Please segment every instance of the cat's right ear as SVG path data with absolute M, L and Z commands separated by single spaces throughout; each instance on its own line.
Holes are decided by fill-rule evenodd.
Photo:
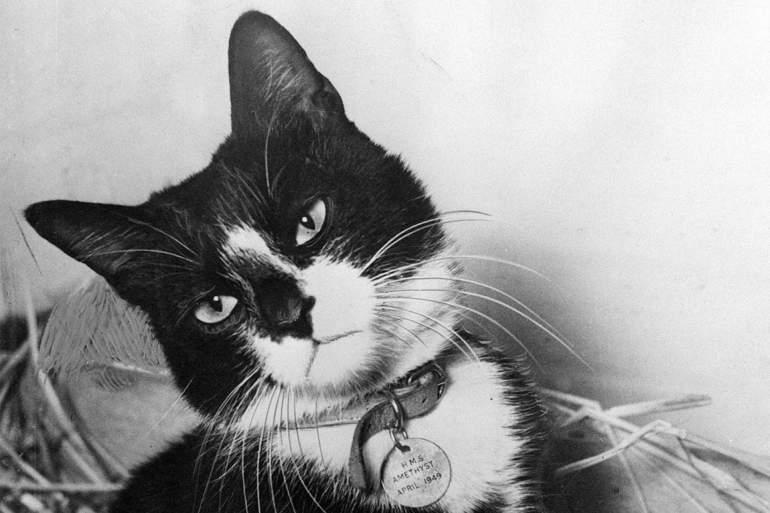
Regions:
M 75 201 L 54 200 L 33 204 L 24 211 L 25 217 L 31 226 L 44 238 L 73 258 L 89 266 L 119 290 L 130 288 L 130 282 L 142 274 L 135 271 L 150 267 L 152 259 L 156 259 L 160 242 L 157 230 L 152 227 L 139 207 L 79 202 Z
M 299 121 L 309 122 L 313 129 L 320 130 L 329 123 L 337 122 L 345 118 L 343 103 L 337 91 L 327 78 L 318 72 L 302 48 L 286 29 L 268 15 L 255 11 L 244 13 L 236 22 L 231 33 L 229 45 L 229 64 L 232 130 L 234 135 L 250 137 L 263 136 L 271 130 L 291 126 Z

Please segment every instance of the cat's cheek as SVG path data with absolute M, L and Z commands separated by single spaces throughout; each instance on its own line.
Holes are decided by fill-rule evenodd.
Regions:
M 313 337 L 318 340 L 330 340 L 349 333 L 366 331 L 372 323 L 376 303 L 375 288 L 370 280 L 360 275 L 360 270 L 347 262 L 334 262 L 323 257 L 303 271 L 301 277 L 305 293 L 316 300 L 312 311 Z
M 365 370 L 380 360 L 376 356 L 376 352 L 372 342 L 366 334 L 359 333 L 342 338 L 330 343 L 319 346 L 315 360 L 308 375 L 310 385 L 321 388 L 332 387 L 339 390 L 351 386 L 359 386 L 358 382 L 353 384 L 354 379 L 366 374 Z

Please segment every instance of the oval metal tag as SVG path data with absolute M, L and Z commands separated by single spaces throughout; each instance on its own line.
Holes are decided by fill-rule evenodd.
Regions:
M 427 440 L 419 438 L 406 438 L 394 447 L 386 458 L 381 472 L 383 489 L 391 499 L 404 506 L 418 508 L 428 506 L 438 501 L 447 491 L 451 478 L 451 469 L 449 461 L 443 450 L 437 445 Z

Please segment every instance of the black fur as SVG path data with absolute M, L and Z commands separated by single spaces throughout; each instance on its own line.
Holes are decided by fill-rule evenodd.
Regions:
M 238 417 L 253 398 L 254 384 L 263 379 L 256 355 L 243 351 L 242 328 L 247 327 L 280 343 L 285 335 L 311 337 L 313 298 L 304 297 L 296 278 L 276 267 L 222 255 L 228 227 L 244 225 L 263 235 L 271 250 L 301 271 L 321 255 L 363 267 L 390 239 L 421 222 L 420 228 L 404 236 L 362 273 L 370 279 L 398 269 L 397 277 L 409 277 L 415 264 L 426 261 L 446 249 L 447 240 L 424 188 L 398 157 L 390 156 L 346 118 L 341 98 L 329 81 L 314 68 L 297 42 L 269 16 L 254 12 L 243 15 L 234 26 L 229 53 L 233 131 L 214 155 L 208 167 L 179 184 L 152 195 L 147 202 L 134 207 L 51 200 L 30 206 L 25 213 L 29 223 L 44 237 L 103 276 L 123 298 L 145 310 L 178 386 L 189 403 L 209 418 L 221 423 Z M 360 493 L 348 486 L 343 475 L 323 475 L 310 468 L 303 469 L 304 483 L 276 463 L 266 464 L 265 441 L 254 436 L 243 441 L 245 453 L 224 459 L 218 449 L 233 446 L 234 435 L 203 426 L 134 472 L 132 480 L 113 507 L 113 512 L 215 512 L 261 511 L 371 511 Z M 529 440 L 520 456 L 525 470 L 517 479 L 531 483 L 538 454 L 537 428 L 541 413 L 533 393 L 512 362 L 473 341 L 485 358 L 492 358 L 510 385 L 507 400 L 521 411 L 522 423 L 510 426 L 511 434 Z M 198 322 L 192 312 L 212 294 L 239 297 L 238 306 L 224 322 L 209 325 Z M 295 240 L 296 224 L 312 202 L 321 199 L 327 207 L 327 220 L 322 231 L 308 244 L 298 245 Z M 375 390 L 385 385 L 386 369 L 372 368 L 349 388 L 335 392 L 351 394 Z M 299 305 L 291 323 L 280 322 L 281 308 L 289 300 Z M 498 511 L 495 497 L 477 511 Z

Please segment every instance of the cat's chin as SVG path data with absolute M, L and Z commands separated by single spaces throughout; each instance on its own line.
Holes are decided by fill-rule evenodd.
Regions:
M 361 390 L 361 370 L 370 366 L 373 362 L 382 363 L 371 347 L 371 342 L 363 331 L 351 331 L 322 339 L 283 337 L 280 342 L 262 346 L 262 359 L 264 367 L 274 381 L 283 387 L 313 395 L 337 394 Z
M 424 351 L 396 351 L 372 340 L 371 334 L 361 331 L 352 331 L 324 339 L 284 337 L 279 343 L 271 343 L 262 354 L 263 364 L 269 375 L 280 387 L 291 390 L 300 396 L 335 399 L 341 401 L 378 389 L 397 379 L 407 372 L 431 359 L 435 355 L 424 346 Z
M 308 380 L 309 374 L 314 363 L 319 345 L 311 339 L 307 338 L 284 337 L 281 341 L 265 352 L 263 356 L 265 368 L 269 371 L 270 377 L 279 384 L 290 387 L 299 385 Z

